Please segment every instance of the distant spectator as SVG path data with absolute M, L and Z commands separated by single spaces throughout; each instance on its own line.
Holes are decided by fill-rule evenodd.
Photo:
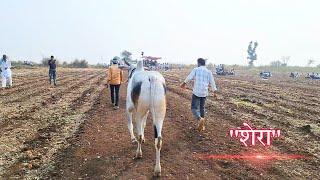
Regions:
M 49 69 L 49 81 L 51 86 L 52 78 L 54 82 L 54 86 L 56 86 L 56 59 L 55 61 L 54 56 L 51 56 L 50 60 L 48 61 Z
M 11 66 L 11 62 L 7 57 L 6 55 L 3 55 L 3 57 L 0 62 L 0 66 L 1 66 L 0 70 L 2 78 L 2 89 L 5 90 L 6 86 L 7 78 L 9 81 L 9 88 L 13 87 L 12 86 L 12 77 Z

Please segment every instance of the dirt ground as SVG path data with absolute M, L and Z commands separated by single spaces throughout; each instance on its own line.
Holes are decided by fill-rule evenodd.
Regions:
M 272 78 L 268 81 L 262 80 L 254 73 L 250 71 L 239 71 L 237 76 L 216 76 L 216 81 L 219 89 L 217 100 L 210 96 L 207 99 L 207 117 L 206 130 L 202 132 L 195 131 L 195 121 L 190 109 L 192 90 L 192 83 L 188 85 L 188 89 L 180 94 L 178 86 L 191 70 L 174 71 L 163 72 L 167 85 L 167 114 L 164 122 L 163 133 L 163 147 L 161 151 L 162 179 L 320 179 L 320 81 L 304 79 L 292 79 L 283 73 L 274 73 Z M 58 86 L 55 88 L 48 86 L 47 69 L 36 69 L 32 70 L 14 70 L 14 88 L 0 93 L 0 110 L 0 179 L 154 179 L 153 170 L 155 163 L 155 154 L 152 123 L 149 116 L 146 129 L 146 141 L 143 145 L 143 159 L 134 159 L 136 146 L 131 144 L 126 119 L 125 108 L 126 86 L 122 86 L 120 91 L 120 110 L 113 110 L 110 104 L 109 90 L 105 87 L 106 77 L 106 71 L 97 69 L 62 69 L 58 71 Z M 254 147 L 244 148 L 237 139 L 231 139 L 228 134 L 230 128 L 242 127 L 242 121 L 246 121 L 256 128 L 281 128 L 283 133 L 280 139 L 273 139 L 272 146 L 266 148 L 259 145 Z M 310 157 L 303 159 L 199 159 L 200 155 L 249 155 L 259 154 L 270 155 L 302 155 Z

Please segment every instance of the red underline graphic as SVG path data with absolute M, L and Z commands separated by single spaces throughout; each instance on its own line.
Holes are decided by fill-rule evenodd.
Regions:
M 312 156 L 294 155 L 206 155 L 202 156 L 198 156 L 199 159 L 271 159 L 278 160 L 295 159 L 302 159 L 313 158 Z

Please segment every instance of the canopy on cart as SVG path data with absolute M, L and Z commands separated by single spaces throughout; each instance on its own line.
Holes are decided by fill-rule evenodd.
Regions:
M 153 60 L 157 60 L 161 59 L 161 57 L 157 57 L 147 56 L 143 56 L 144 59 Z

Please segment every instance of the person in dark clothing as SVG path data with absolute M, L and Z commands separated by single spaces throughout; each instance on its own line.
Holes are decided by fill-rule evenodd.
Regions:
M 54 86 L 56 86 L 56 59 L 55 61 L 54 56 L 51 56 L 50 60 L 48 61 L 49 69 L 49 81 L 51 86 L 51 82 L 53 78 Z

